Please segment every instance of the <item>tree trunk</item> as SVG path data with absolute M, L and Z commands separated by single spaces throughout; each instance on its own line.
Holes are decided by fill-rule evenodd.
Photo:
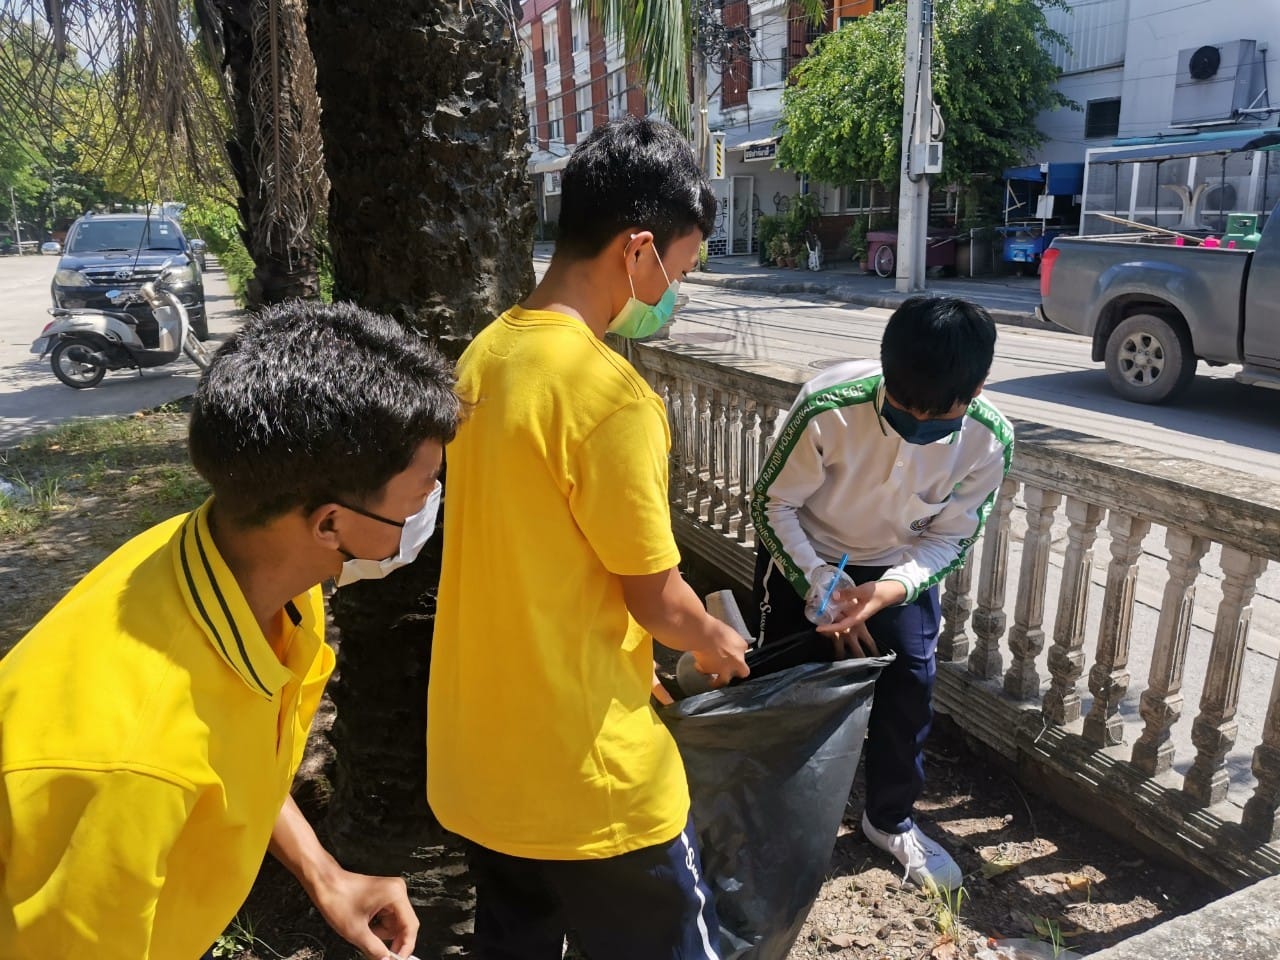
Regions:
M 310 299 L 319 295 L 318 261 L 313 228 L 291 239 L 285 230 L 269 231 L 263 228 L 273 215 L 272 191 L 279 186 L 264 182 L 249 154 L 258 135 L 259 128 L 255 111 L 264 106 L 254 102 L 252 91 L 254 48 L 252 25 L 255 4 L 267 0 L 213 0 L 212 6 L 216 11 L 224 61 L 222 67 L 229 85 L 233 110 L 233 138 L 227 145 L 231 169 L 238 187 L 237 207 L 242 221 L 241 237 L 255 265 L 255 272 L 246 292 L 249 306 L 254 308 L 295 298 Z M 316 211 L 309 211 L 313 226 Z
M 388 314 L 431 337 L 455 357 L 473 334 L 531 289 L 534 211 L 527 169 L 527 129 L 516 32 L 519 4 L 512 0 L 311 0 L 308 25 L 321 99 L 326 166 L 331 185 L 329 225 L 336 296 Z M 336 853 L 355 869 L 416 871 L 409 854 L 442 838 L 425 801 L 425 700 L 442 529 L 416 565 L 383 581 L 354 584 L 339 591 L 332 608 L 340 632 L 339 679 L 331 690 L 338 717 L 331 735 L 336 755 L 327 828 Z

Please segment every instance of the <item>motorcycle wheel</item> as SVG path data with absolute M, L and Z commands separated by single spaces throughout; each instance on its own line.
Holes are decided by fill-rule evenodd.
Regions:
M 80 339 L 63 339 L 55 346 L 51 354 L 50 361 L 53 373 L 63 384 L 76 389 L 85 389 L 97 386 L 105 376 L 106 368 L 92 363 L 83 363 L 67 355 L 72 348 L 92 351 L 96 349 L 90 342 Z
M 213 354 L 197 336 L 189 329 L 184 347 L 184 352 L 197 366 L 201 371 L 208 370 Z

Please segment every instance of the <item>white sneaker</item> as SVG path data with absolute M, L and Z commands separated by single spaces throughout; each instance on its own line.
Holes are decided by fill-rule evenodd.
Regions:
M 864 812 L 861 825 L 863 833 L 871 843 L 895 857 L 905 868 L 904 878 L 924 888 L 933 887 L 954 891 L 962 885 L 963 875 L 957 864 L 944 848 L 924 834 L 915 826 L 905 833 L 893 834 L 883 832 L 871 825 Z

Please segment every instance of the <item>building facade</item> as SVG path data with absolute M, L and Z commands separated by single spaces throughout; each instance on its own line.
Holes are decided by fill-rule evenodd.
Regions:
M 1058 88 L 1083 109 L 1042 113 L 1038 126 L 1048 136 L 1038 159 L 1047 162 L 1083 162 L 1086 149 L 1109 146 L 1123 139 L 1275 125 L 1274 113 L 1232 114 L 1235 99 L 1247 109 L 1266 108 L 1280 99 L 1264 89 L 1269 78 L 1280 79 L 1280 3 L 1275 0 L 1067 0 L 1067 7 L 1047 10 L 1051 26 L 1066 37 L 1067 44 L 1051 51 L 1063 74 Z M 1192 58 L 1203 49 L 1193 75 Z
M 707 161 L 720 201 L 720 215 L 709 248 L 713 255 L 756 251 L 755 225 L 760 215 L 785 211 L 794 196 L 809 189 L 797 174 L 776 168 L 777 125 L 781 115 L 781 96 L 788 74 L 819 34 L 882 6 L 885 0 L 828 0 L 825 22 L 815 26 L 791 0 L 717 0 L 715 13 L 723 27 L 724 45 L 708 57 L 706 117 L 718 147 Z M 599 22 L 589 17 L 582 0 L 525 0 L 520 30 L 531 151 L 530 166 L 538 196 L 543 235 L 550 236 L 559 214 L 559 175 L 574 148 L 596 125 L 624 115 L 645 115 L 651 110 L 635 66 L 627 64 L 620 42 L 606 37 Z M 824 202 L 836 213 L 841 191 L 824 190 Z
M 797 195 L 815 192 L 825 213 L 839 214 L 843 190 L 826 185 L 810 185 L 796 173 L 776 167 L 776 151 L 782 108 L 782 93 L 792 68 L 807 55 L 811 46 L 821 34 L 877 9 L 885 0 L 828 0 L 825 21 L 814 25 L 797 3 L 780 0 L 725 0 L 721 14 L 726 40 L 723 54 L 709 66 L 707 117 L 713 136 L 712 174 L 721 206 L 716 229 L 709 241 L 710 255 L 745 254 L 759 251 L 755 228 L 760 216 L 785 213 Z
M 635 67 L 627 64 L 619 41 L 606 39 L 599 22 L 589 17 L 583 0 L 525 0 L 520 32 L 531 153 L 530 170 L 534 178 L 543 236 L 550 236 L 559 211 L 559 174 L 576 145 L 597 125 L 625 115 L 645 116 L 649 107 Z

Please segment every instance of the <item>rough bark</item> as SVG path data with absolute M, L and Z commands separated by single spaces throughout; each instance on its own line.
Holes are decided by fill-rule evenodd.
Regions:
M 319 294 L 318 257 L 314 242 L 288 241 L 282 232 L 271 233 L 260 228 L 265 218 L 269 217 L 268 186 L 263 183 L 254 165 L 246 154 L 256 135 L 255 106 L 251 91 L 254 50 L 251 26 L 254 0 L 213 0 L 224 61 L 222 67 L 230 88 L 233 111 L 233 137 L 227 144 L 231 168 L 238 187 L 237 205 L 242 223 L 241 237 L 255 264 L 255 272 L 246 293 L 251 308 L 296 298 L 314 298 Z
M 435 340 L 454 356 L 473 334 L 532 287 L 531 251 L 535 215 L 526 162 L 527 131 L 515 24 L 519 6 L 511 0 L 312 0 L 308 24 L 321 101 L 326 166 L 331 185 L 329 224 L 336 296 L 391 315 Z M 332 609 L 341 634 L 338 681 L 332 691 L 338 718 L 332 733 L 336 756 L 332 777 L 335 791 L 326 825 L 337 854 L 357 869 L 417 871 L 412 855 L 442 838 L 425 802 L 425 700 L 441 539 L 439 530 L 417 564 L 383 582 L 355 584 L 340 591 Z
M 532 284 L 531 248 L 535 215 L 527 169 L 527 131 L 515 24 L 519 4 L 510 0 L 316 0 L 310 4 L 309 29 L 317 67 L 327 171 L 331 182 L 330 227 L 336 296 L 391 314 L 432 337 L 466 339 L 521 296 Z

